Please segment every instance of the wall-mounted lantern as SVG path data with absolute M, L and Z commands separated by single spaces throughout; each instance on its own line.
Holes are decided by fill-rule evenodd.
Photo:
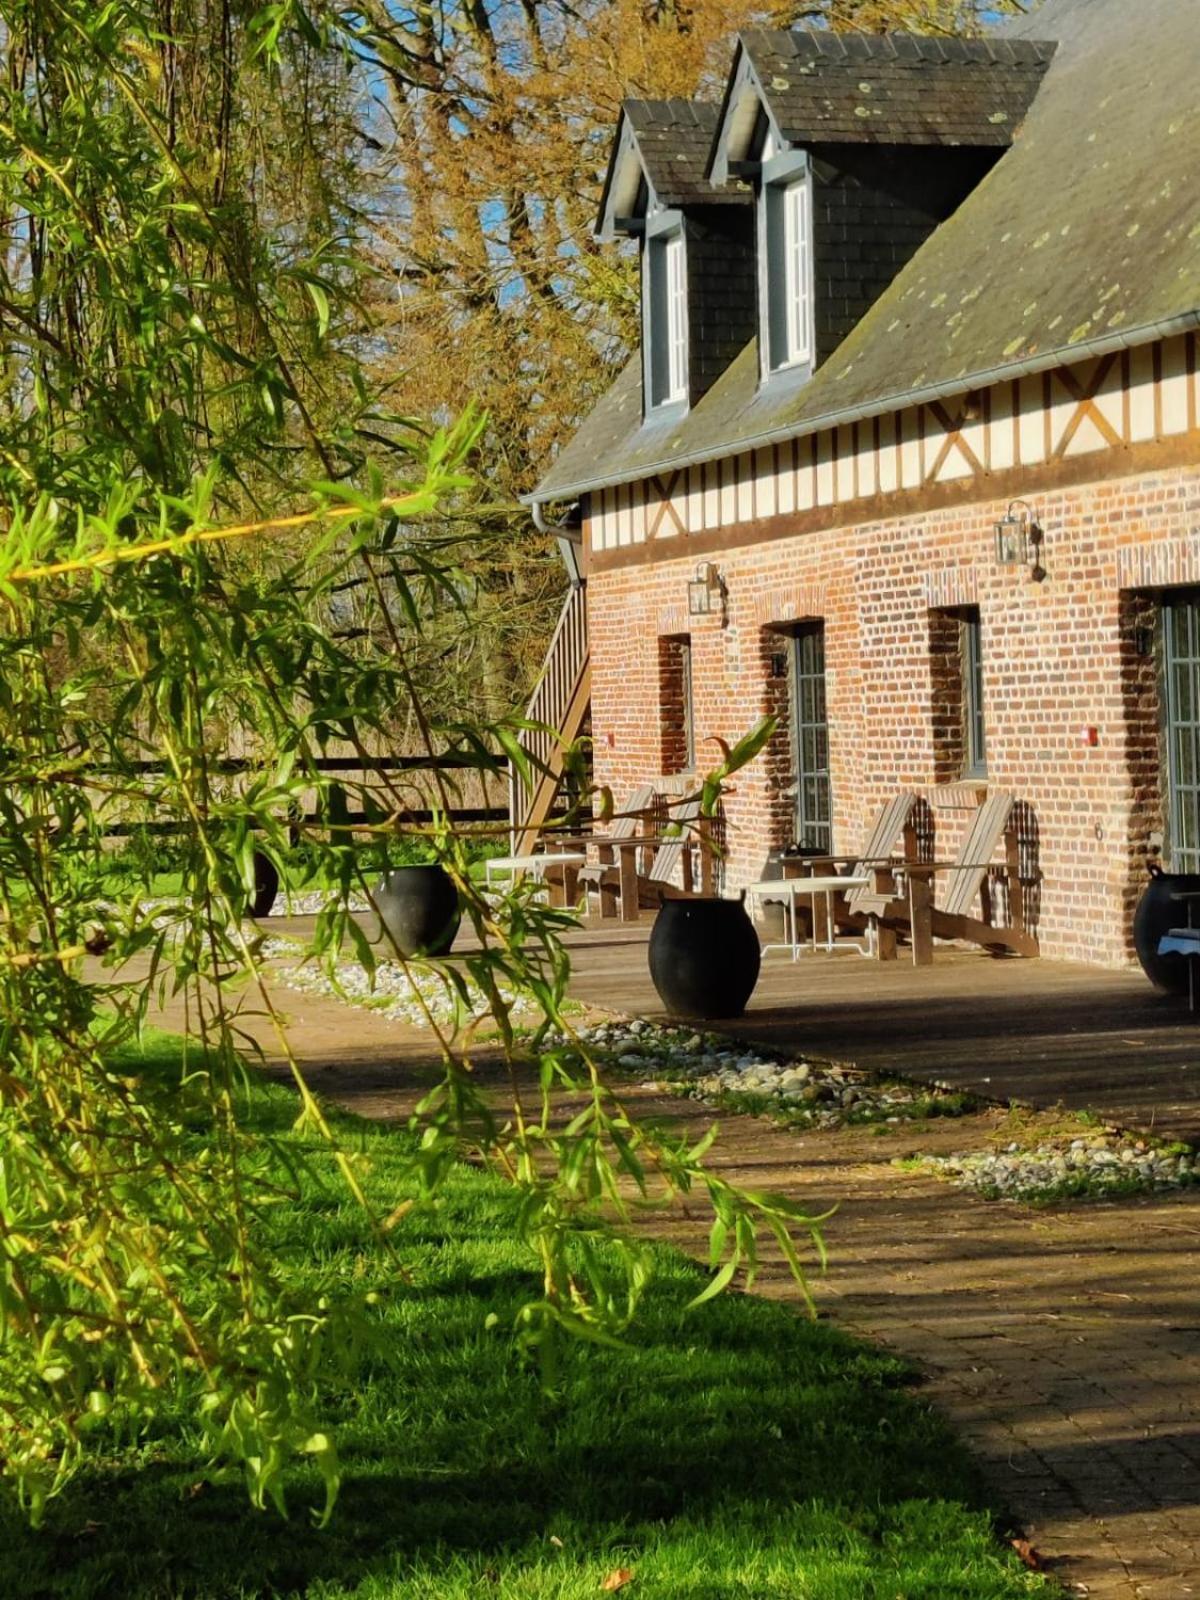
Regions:
M 694 578 L 687 583 L 689 617 L 700 617 L 719 613 L 724 623 L 726 613 L 727 587 L 715 563 L 702 561 L 696 568 Z
M 1046 576 L 1040 560 L 1044 538 L 1043 530 L 1034 518 L 1031 509 L 1025 501 L 1015 500 L 1010 503 L 1005 515 L 994 524 L 996 563 L 1003 566 L 1028 566 L 1034 579 Z

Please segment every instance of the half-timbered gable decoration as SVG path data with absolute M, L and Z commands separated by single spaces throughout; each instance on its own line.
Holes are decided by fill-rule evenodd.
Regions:
M 776 738 L 727 799 L 729 886 L 761 878 L 770 853 L 797 838 L 797 794 L 820 793 L 822 837 L 845 853 L 889 796 L 913 790 L 931 801 L 943 859 L 970 833 L 971 809 L 990 793 L 1016 796 L 1023 897 L 1045 954 L 1123 963 L 1148 854 L 1185 867 L 1200 859 L 1200 785 L 1190 770 L 1200 654 L 1200 133 L 1195 0 L 1047 0 L 1030 15 L 981 40 L 840 37 L 824 31 L 742 32 L 721 102 L 698 113 L 710 144 L 702 167 L 694 131 L 684 166 L 714 193 L 738 184 L 737 215 L 756 257 L 745 334 L 736 350 L 716 346 L 687 405 L 656 421 L 640 353 L 622 371 L 530 497 L 537 511 L 571 506 L 583 525 L 596 779 L 621 793 L 655 778 L 667 734 L 660 662 L 685 632 L 697 764 L 711 735 L 734 738 L 769 708 L 780 716 Z M 636 209 L 636 188 L 615 151 L 606 198 L 610 220 Z M 679 621 L 699 572 L 721 593 L 721 605 Z M 734 256 L 729 298 L 745 306 L 745 255 Z M 703 319 L 692 319 L 687 356 L 699 371 Z M 648 204 L 655 158 L 639 159 Z

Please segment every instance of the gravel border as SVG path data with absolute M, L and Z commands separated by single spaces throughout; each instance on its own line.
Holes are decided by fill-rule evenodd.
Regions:
M 1031 1148 L 1014 1141 L 1002 1150 L 957 1152 L 948 1156 L 920 1155 L 910 1163 L 988 1198 L 1039 1201 L 1177 1189 L 1200 1182 L 1200 1164 L 1194 1151 L 1180 1144 L 1164 1144 L 1117 1129 L 1107 1128 L 1095 1134 L 1043 1141 Z
M 357 960 L 339 961 L 336 979 L 315 964 L 300 941 L 275 935 L 264 940 L 261 954 L 273 963 L 272 980 L 292 990 L 329 996 L 372 1009 L 385 1018 L 428 1028 L 431 1015 L 437 1026 L 455 1030 L 472 1022 L 489 1020 L 491 1013 L 486 998 L 462 968 L 456 969 L 456 976 L 468 991 L 466 1007 L 452 983 L 437 972 L 380 958 L 371 977 Z M 516 1020 L 541 1014 L 536 1003 L 501 986 L 500 994 Z
M 787 1059 L 737 1043 L 722 1035 L 621 1017 L 577 1029 L 578 1041 L 600 1060 L 682 1096 L 725 1109 L 770 1111 L 793 1125 L 826 1128 L 865 1123 L 896 1124 L 919 1117 L 962 1115 L 980 1103 L 976 1097 L 943 1085 L 916 1084 L 869 1073 L 847 1065 L 811 1059 Z M 552 1047 L 570 1048 L 570 1040 L 553 1034 L 547 1041 Z

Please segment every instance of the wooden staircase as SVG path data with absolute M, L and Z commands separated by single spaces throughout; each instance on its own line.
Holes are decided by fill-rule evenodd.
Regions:
M 544 662 L 543 671 L 526 710 L 527 719 L 547 725 L 549 731 L 524 730 L 520 742 L 531 760 L 531 782 L 528 787 L 515 767 L 510 766 L 509 803 L 513 854 L 531 853 L 551 809 L 561 781 L 563 748 L 579 736 L 590 703 L 590 669 L 585 586 L 573 586 L 568 592 Z

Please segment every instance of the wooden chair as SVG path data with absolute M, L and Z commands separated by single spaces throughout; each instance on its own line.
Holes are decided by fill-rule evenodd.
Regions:
M 638 876 L 639 904 L 656 907 L 663 896 L 667 898 L 714 892 L 711 880 L 711 851 L 704 840 L 708 830 L 704 828 L 699 797 L 693 797 L 667 807 L 669 822 L 680 827 L 680 834 L 660 838 L 653 847 L 653 856 L 647 872 Z M 700 887 L 697 891 L 694 858 L 698 837 L 701 857 Z M 682 887 L 674 881 L 678 873 Z
M 624 841 L 633 840 L 646 825 L 655 799 L 655 785 L 649 784 L 635 790 L 613 822 L 607 834 L 602 836 L 593 836 L 590 842 L 596 846 L 598 860 L 580 869 L 576 878 L 586 894 L 594 891 L 599 898 L 601 917 L 618 916 L 622 902 L 621 877 L 625 853 L 617 848 Z M 636 856 L 630 864 L 636 873 Z
M 1039 952 L 1037 939 L 1025 922 L 1025 884 L 1020 873 L 1020 845 L 1013 819 L 1015 801 L 1011 793 L 993 792 L 977 809 L 953 863 L 908 864 L 902 869 L 907 893 L 899 894 L 886 869 L 876 874 L 876 888 L 885 895 L 891 889 L 894 897 L 880 915 L 885 924 L 907 930 L 912 941 L 915 964 L 925 964 L 932 959 L 932 938 L 963 939 L 995 952 L 1036 956 Z M 991 889 L 994 857 L 1002 840 L 1005 844 L 1004 879 L 1006 886 L 1007 922 L 996 923 Z M 937 874 L 945 874 L 945 890 L 935 898 L 930 886 Z
M 671 792 L 692 779 L 661 779 L 634 792 L 606 837 L 591 841 L 597 845 L 599 859 L 578 871 L 579 884 L 599 896 L 601 916 L 635 920 L 641 907 L 657 907 L 661 898 L 716 893 L 715 863 L 723 829 L 723 817 L 703 818 L 698 795 L 677 799 Z M 667 826 L 679 826 L 679 833 L 666 834 Z
M 914 791 L 902 791 L 882 806 L 876 814 L 860 853 L 855 856 L 826 856 L 804 859 L 814 886 L 814 896 L 809 916 L 812 920 L 812 937 L 831 944 L 831 932 L 824 924 L 825 912 L 817 897 L 828 894 L 828 912 L 836 929 L 866 935 L 864 952 L 887 959 L 895 955 L 896 929 L 882 923 L 883 914 L 891 905 L 896 893 L 890 877 L 883 877 L 883 887 L 876 884 L 877 871 L 918 859 L 919 844 L 914 818 L 920 799 Z M 852 883 L 842 894 L 837 891 L 837 873 L 842 871 Z M 897 859 L 896 847 L 899 842 L 903 854 Z

